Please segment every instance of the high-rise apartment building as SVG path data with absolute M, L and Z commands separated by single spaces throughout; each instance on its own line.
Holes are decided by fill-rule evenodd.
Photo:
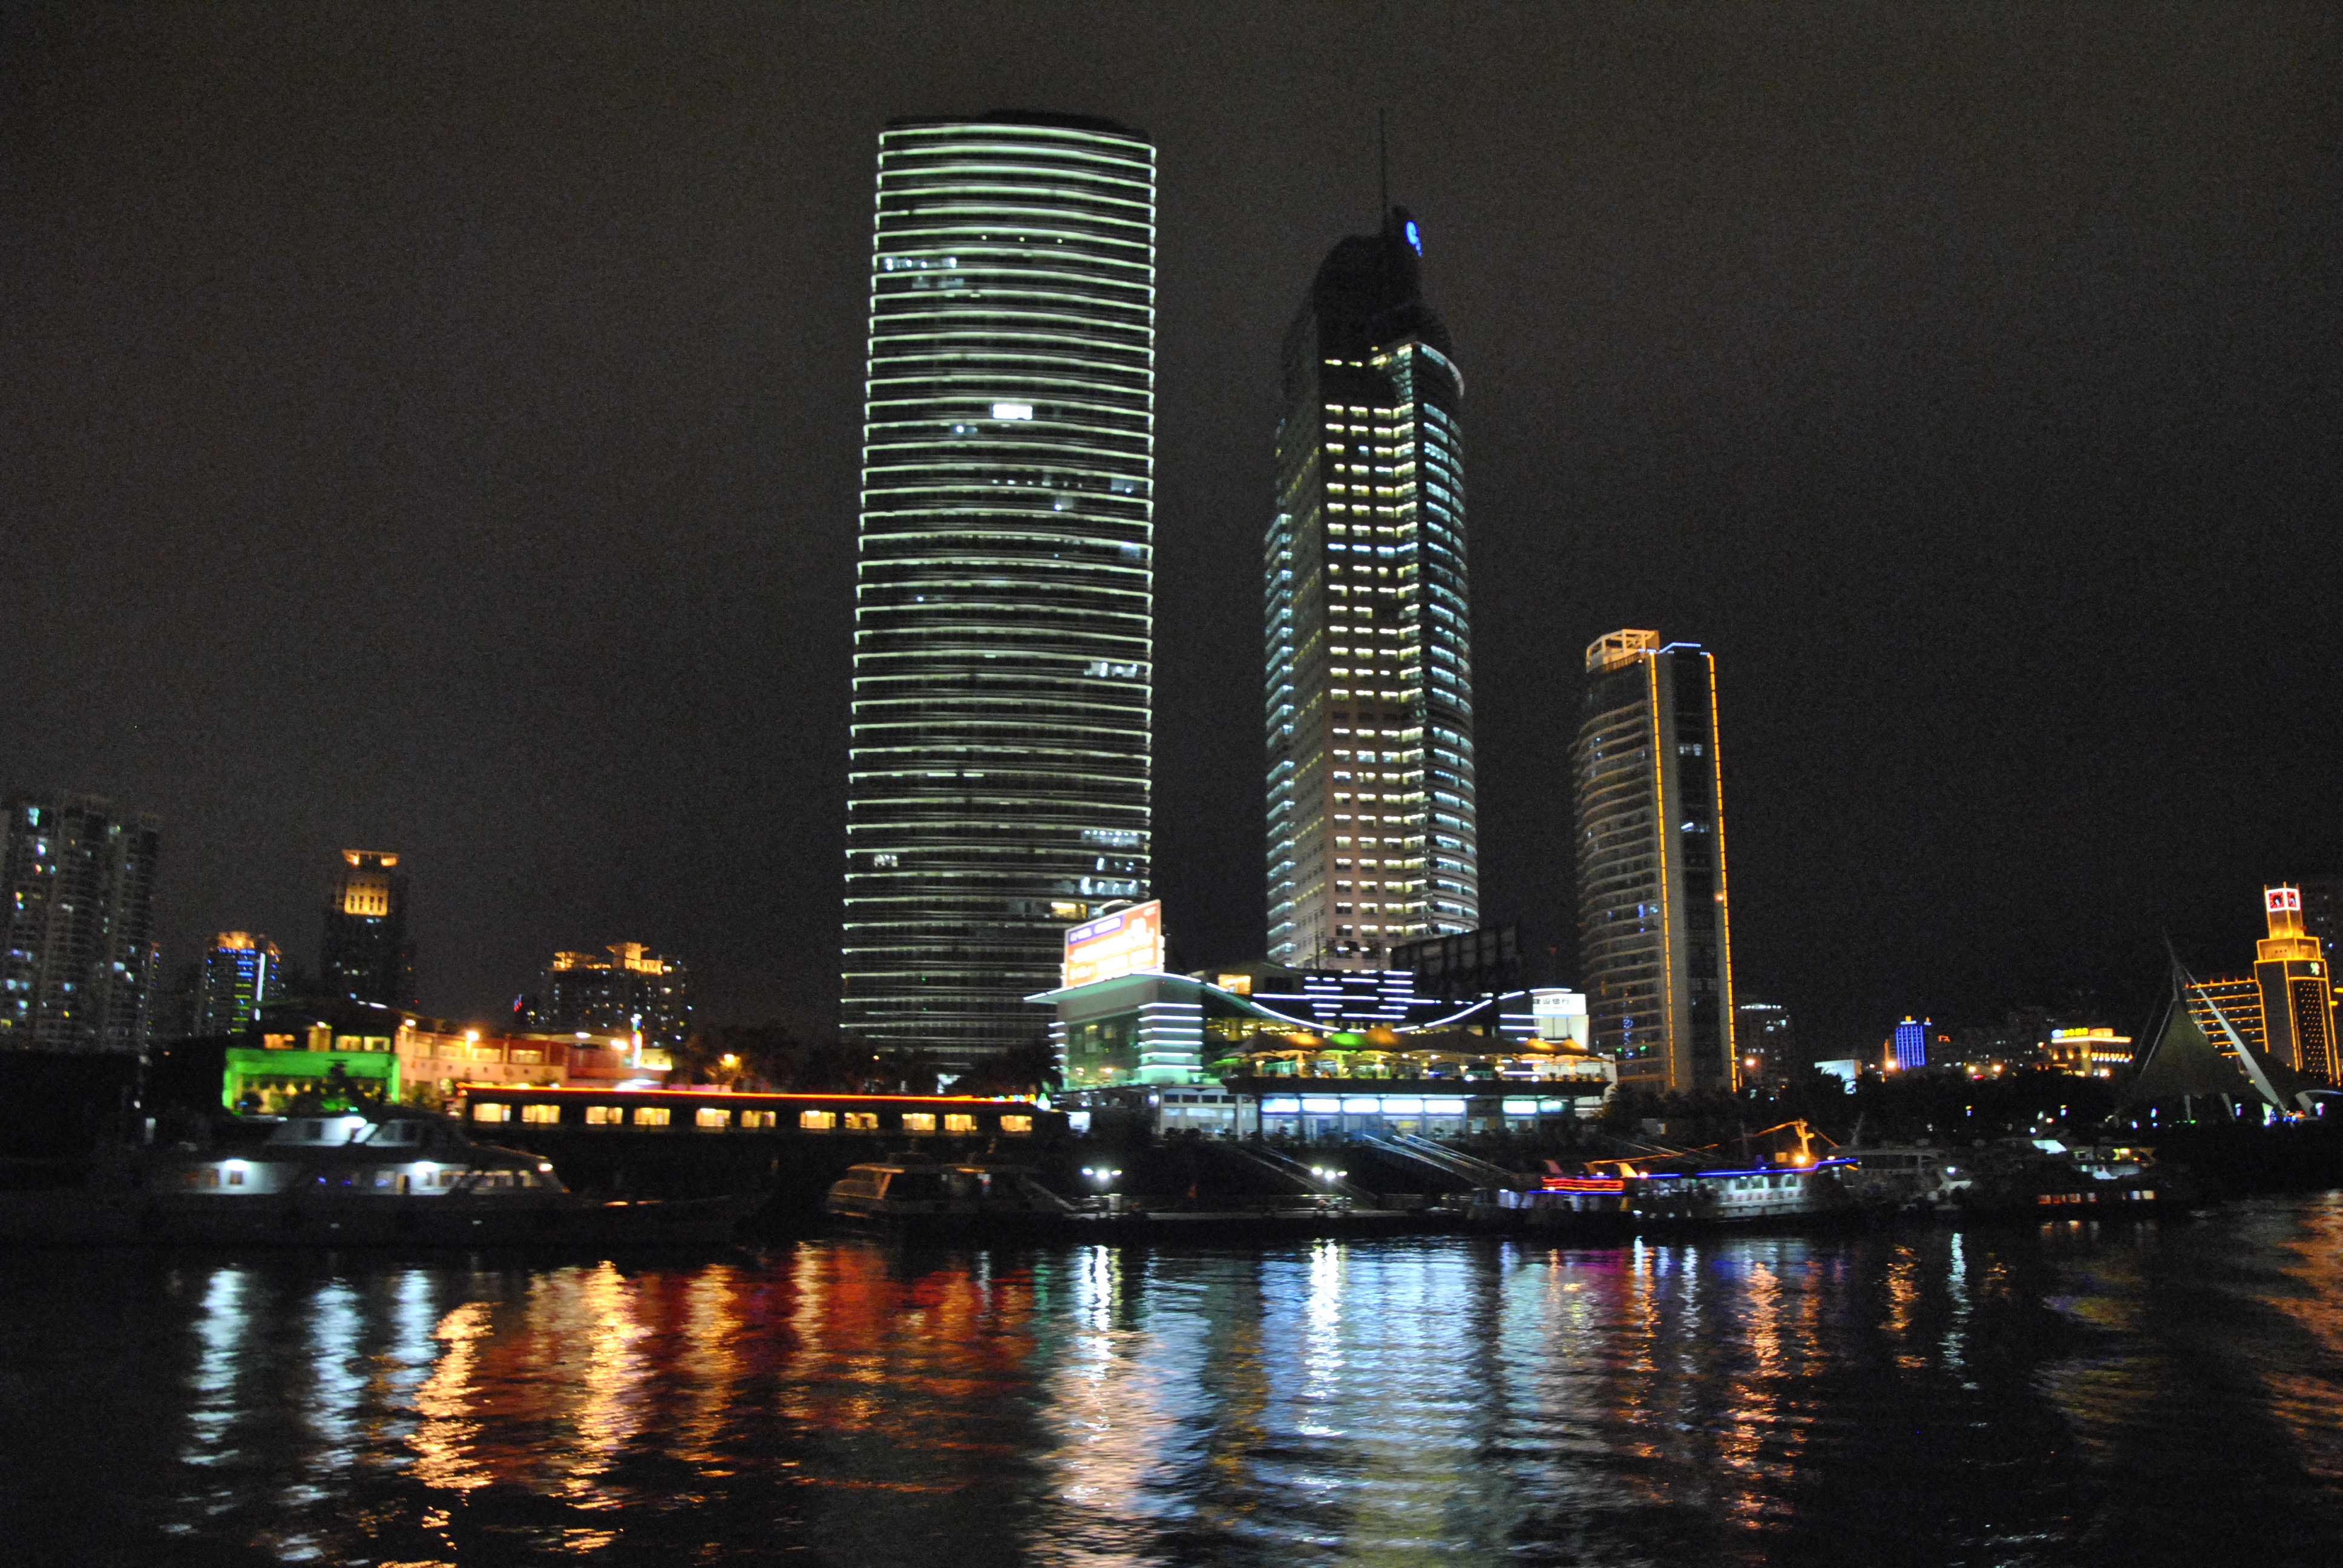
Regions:
M 1737 1085 L 1714 656 L 1693 644 L 1660 645 L 1655 631 L 1626 629 L 1604 636 L 1589 647 L 1582 722 L 1573 749 L 1582 985 L 1588 995 L 1595 1051 L 1617 1058 L 1620 1085 L 1658 1091 L 1729 1091 Z
M 880 136 L 872 272 L 851 721 L 841 1020 L 848 1040 L 874 1050 L 918 1050 L 945 1071 L 1044 1036 L 1049 1016 L 1022 1000 L 1057 984 L 1064 930 L 1115 901 L 1145 898 L 1150 883 L 1155 153 L 1142 134 L 1101 120 L 1013 114 L 973 120 L 897 120 Z
M 680 1045 L 691 1031 L 689 970 L 680 960 L 649 953 L 642 943 L 619 943 L 606 948 L 604 955 L 581 952 L 557 952 L 542 975 L 539 990 L 524 1005 L 522 1020 L 528 1029 L 640 1032 L 644 1044 L 670 1049 Z
M 136 1051 L 147 1042 L 159 961 L 153 929 L 153 896 L 160 824 L 152 815 L 119 811 L 103 799 L 63 792 L 23 793 L 9 796 L 0 839 L 0 1048 L 59 1051 Z
M 277 946 L 266 938 L 242 931 L 220 932 L 202 960 L 192 1023 L 192 1033 L 204 1037 L 240 1033 L 255 1026 L 260 1007 L 277 1000 L 283 986 L 283 960 Z
M 1464 387 L 1446 330 L 1422 297 L 1420 228 L 1403 208 L 1391 209 L 1378 234 L 1343 238 L 1324 259 L 1285 340 L 1274 510 L 1265 540 L 1268 958 L 1276 962 L 1321 969 L 1383 969 L 1394 945 L 1476 929 L 1480 909 L 1461 406 Z
M 329 887 L 321 948 L 319 982 L 327 996 L 402 1009 L 417 1006 L 413 972 L 414 949 L 408 933 L 407 879 L 396 853 L 353 849 L 343 851 L 344 865 Z
M 1793 1017 L 1785 1005 L 1745 998 L 1737 1000 L 1735 1006 L 1736 1048 L 1739 1053 L 1743 1083 L 1783 1084 L 1805 1063 L 1798 1050 Z

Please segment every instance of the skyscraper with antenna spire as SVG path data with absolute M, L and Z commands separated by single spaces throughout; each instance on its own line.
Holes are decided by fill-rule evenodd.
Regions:
M 1480 921 L 1461 406 L 1464 386 L 1446 330 L 1422 297 L 1422 230 L 1408 211 L 1384 203 L 1377 234 L 1343 238 L 1324 259 L 1284 343 L 1275 506 L 1265 545 L 1268 957 L 1282 963 L 1321 968 L 1381 969 L 1395 943 L 1473 930 Z

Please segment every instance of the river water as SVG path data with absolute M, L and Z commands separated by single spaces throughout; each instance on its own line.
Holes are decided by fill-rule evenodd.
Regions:
M 2337 1563 L 2343 1561 L 2343 1195 L 2236 1205 L 2202 1222 L 1750 1237 L 1567 1250 L 1464 1239 L 1302 1244 L 1266 1251 L 915 1251 L 850 1240 L 638 1264 L 56 1253 L 0 1256 L 0 1560 L 30 1563 Z

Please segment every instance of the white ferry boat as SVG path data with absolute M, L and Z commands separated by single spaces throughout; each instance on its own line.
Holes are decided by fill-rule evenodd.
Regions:
M 454 1120 L 417 1111 L 387 1108 L 375 1112 L 213 1123 L 207 1146 L 186 1144 L 116 1151 L 94 1164 L 82 1186 L 0 1194 L 0 1244 L 212 1243 L 287 1245 L 616 1243 L 723 1239 L 756 1200 L 729 1198 L 677 1201 L 596 1201 L 568 1192 L 550 1163 L 531 1153 L 474 1142 Z

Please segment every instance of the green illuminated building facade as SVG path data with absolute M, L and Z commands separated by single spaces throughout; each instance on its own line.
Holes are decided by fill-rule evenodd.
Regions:
M 847 1040 L 875 1051 L 918 1051 L 945 1071 L 1043 1036 L 1049 1014 L 1023 999 L 1057 984 L 1064 930 L 1113 900 L 1145 898 L 1150 881 L 1154 248 L 1154 151 L 1141 134 L 1101 121 L 1041 115 L 895 121 L 880 138 L 852 695 L 841 1020 Z
M 1445 330 L 1421 296 L 1419 228 L 1403 209 L 1391 210 L 1379 235 L 1345 237 L 1326 257 L 1286 339 L 1277 452 L 1277 501 L 1265 545 L 1268 958 L 1279 963 L 1334 970 L 1381 970 L 1395 944 L 1476 929 L 1481 919 L 1460 405 L 1464 388 Z

